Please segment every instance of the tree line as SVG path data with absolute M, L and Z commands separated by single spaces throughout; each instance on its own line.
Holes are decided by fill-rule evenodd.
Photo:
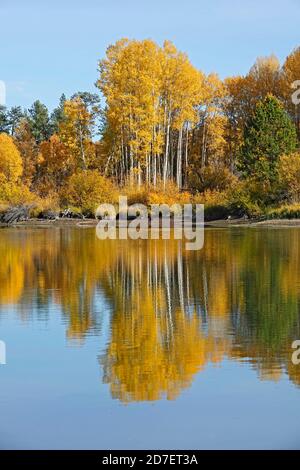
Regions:
M 187 55 L 181 52 L 168 40 L 161 47 L 152 40 L 139 41 L 122 39 L 107 49 L 105 58 L 100 61 L 96 93 L 78 92 L 69 98 L 62 94 L 58 107 L 51 112 L 38 100 L 26 111 L 20 107 L 0 108 L 0 201 L 11 203 L 21 198 L 38 199 L 57 206 L 70 205 L 92 212 L 99 202 L 113 198 L 121 187 L 130 193 L 137 192 L 136 199 L 141 198 L 141 191 L 148 201 L 155 196 L 177 192 L 177 199 L 184 193 L 208 203 L 220 205 L 225 199 L 228 207 L 240 207 L 242 211 L 255 212 L 262 208 L 285 203 L 297 202 L 300 195 L 300 156 L 298 152 L 300 129 L 300 106 L 292 102 L 293 85 L 300 77 L 300 48 L 295 48 L 281 66 L 275 55 L 258 58 L 246 75 L 220 79 L 216 73 L 205 74 L 192 65 Z M 234 193 L 235 199 L 227 198 Z

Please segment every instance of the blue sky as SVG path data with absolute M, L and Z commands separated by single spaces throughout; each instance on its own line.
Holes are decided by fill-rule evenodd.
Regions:
M 300 13 L 300 0 L 205 0 L 97 0 L 54 0 L 50 1 L 26 0 L 0 0 L 0 58 L 0 79 L 7 83 L 7 106 L 18 105 L 28 108 L 35 99 L 39 99 L 53 109 L 63 91 L 68 95 L 80 90 L 95 91 L 94 84 L 97 78 L 97 61 L 104 56 L 107 46 L 122 37 L 141 39 L 150 37 L 161 44 L 165 38 L 172 40 L 179 49 L 187 52 L 193 64 L 205 72 L 217 71 L 221 77 L 246 73 L 258 56 L 275 53 L 282 61 L 293 48 L 299 45 Z

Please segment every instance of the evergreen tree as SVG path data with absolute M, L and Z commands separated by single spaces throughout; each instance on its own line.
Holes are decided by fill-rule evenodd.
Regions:
M 288 155 L 297 149 L 297 135 L 295 126 L 277 98 L 269 94 L 264 100 L 260 101 L 257 105 L 253 115 L 246 125 L 244 133 L 244 142 L 241 149 L 239 161 L 239 168 L 245 177 L 251 177 L 258 180 L 276 181 L 279 158 L 282 155 Z
M 64 111 L 64 107 L 66 100 L 66 95 L 62 93 L 58 107 L 55 108 L 52 113 L 50 118 L 52 131 L 53 134 L 57 134 L 59 132 L 59 128 L 60 124 L 64 121 L 65 116 Z
M 20 106 L 13 106 L 8 113 L 8 118 L 10 133 L 13 137 L 15 135 L 15 131 L 16 129 L 19 125 L 21 121 L 25 116 L 25 115 Z
M 38 144 L 44 141 L 49 139 L 51 135 L 51 125 L 48 111 L 47 107 L 38 100 L 33 103 L 32 107 L 28 110 L 29 114 L 28 120 L 32 134 Z
M 8 114 L 5 106 L 0 105 L 0 133 L 6 132 L 7 134 L 9 131 L 9 125 Z

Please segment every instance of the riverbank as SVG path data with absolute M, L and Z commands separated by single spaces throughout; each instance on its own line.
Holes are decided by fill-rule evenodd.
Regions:
M 240 227 L 272 227 L 276 226 L 281 227 L 300 227 L 300 219 L 278 219 L 262 220 L 248 219 L 240 218 L 242 219 L 218 220 L 204 222 L 206 228 L 213 227 L 217 228 Z M 61 219 L 50 220 L 30 219 L 26 221 L 22 221 L 9 225 L 0 222 L 0 228 L 7 228 L 30 227 L 40 228 L 57 227 L 62 228 L 72 226 L 76 226 L 82 228 L 92 227 L 97 226 L 98 220 L 94 219 L 88 219 L 80 220 L 77 218 L 59 218 Z
M 291 227 L 300 227 L 300 219 L 269 219 L 263 220 L 247 219 L 249 220 L 241 219 L 235 219 L 231 220 L 218 220 L 207 222 L 205 222 L 205 225 L 208 226 L 221 228 L 234 227 L 240 227 L 242 226 L 247 227 L 251 226 L 251 227 L 255 226 L 259 227 L 263 226 L 268 227 L 268 226 Z
M 76 218 L 77 219 L 67 218 L 63 218 L 59 219 L 52 220 L 48 219 L 43 220 L 37 219 L 30 219 L 25 221 L 21 221 L 8 225 L 9 224 L 0 223 L 0 228 L 6 228 L 31 227 L 41 228 L 50 227 L 59 227 L 64 228 L 62 227 L 76 226 L 81 227 L 92 226 L 96 226 L 98 222 L 96 219 L 84 219 L 84 220 Z

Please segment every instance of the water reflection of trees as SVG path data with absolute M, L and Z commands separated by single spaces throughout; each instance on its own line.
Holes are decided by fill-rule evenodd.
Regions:
M 0 232 L 0 300 L 3 310 L 9 305 L 16 307 L 24 320 L 34 313 L 46 319 L 55 304 L 62 310 L 68 337 L 82 339 L 89 334 L 100 334 L 104 301 L 109 303 L 110 317 L 110 336 L 107 347 L 99 359 L 104 372 L 104 381 L 109 384 L 112 396 L 126 402 L 140 400 L 155 400 L 164 395 L 172 399 L 190 385 L 196 373 L 211 362 L 219 363 L 223 357 L 250 362 L 262 378 L 278 380 L 285 371 L 295 383 L 300 384 L 300 370 L 291 363 L 291 342 L 300 336 L 299 316 L 300 282 L 299 247 L 300 233 L 297 229 L 283 230 L 207 230 L 204 249 L 198 252 L 185 252 L 181 241 L 98 241 L 93 229 L 46 229 L 40 230 L 4 230 Z
M 189 265 L 183 252 L 181 243 L 165 241 L 157 242 L 150 241 L 137 245 L 131 242 L 120 253 L 111 283 L 105 291 L 107 296 L 111 299 L 113 310 L 110 342 L 105 353 L 100 360 L 104 368 L 104 380 L 110 384 L 112 396 L 124 401 L 141 400 L 156 400 L 164 394 L 172 399 L 184 388 L 189 386 L 195 373 L 209 361 L 217 361 L 226 349 L 228 339 L 204 329 L 205 313 L 197 299 L 199 293 L 190 291 L 190 280 Z

